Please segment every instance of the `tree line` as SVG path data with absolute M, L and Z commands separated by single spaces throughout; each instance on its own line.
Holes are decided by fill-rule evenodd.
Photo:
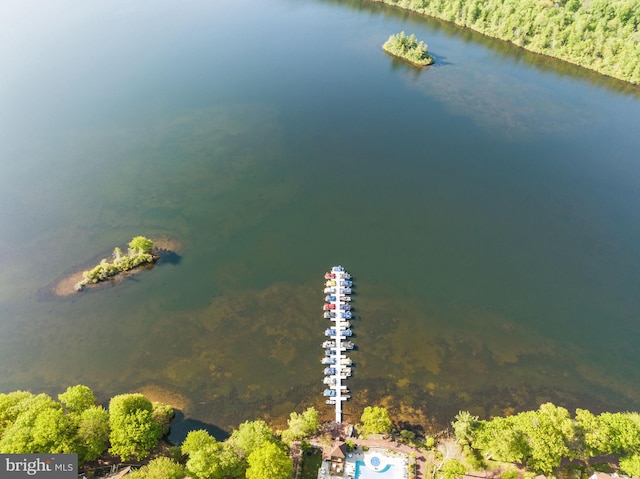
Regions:
M 492 37 L 507 41 L 531 51 L 553 57 L 635 84 L 640 84 L 640 3 L 635 0 L 373 0 L 438 18 L 466 27 Z
M 561 472 L 566 464 L 582 464 L 582 470 L 592 469 L 594 463 L 617 458 L 621 472 L 635 476 L 640 475 L 640 413 L 632 412 L 594 414 L 586 409 L 577 409 L 573 415 L 565 408 L 546 402 L 536 410 L 484 420 L 466 411 L 460 411 L 451 424 L 453 433 L 421 438 L 409 430 L 395 431 L 387 410 L 382 407 L 365 407 L 357 428 L 361 436 L 372 434 L 391 434 L 394 440 L 421 448 L 425 454 L 424 470 L 433 479 L 456 479 L 469 471 L 489 469 L 505 463 L 518 464 L 528 472 L 549 474 Z M 55 399 L 48 395 L 22 391 L 0 394 L 0 453 L 77 453 L 80 465 L 98 458 L 108 452 L 126 461 L 146 458 L 167 432 L 174 412 L 170 406 L 151 401 L 141 394 L 121 394 L 110 399 L 108 410 L 99 405 L 91 389 L 81 384 L 69 388 Z M 319 413 L 312 406 L 301 413 L 291 413 L 284 431 L 273 431 L 264 420 L 244 421 L 225 441 L 219 441 L 204 430 L 191 431 L 181 445 L 171 448 L 171 457 L 157 457 L 133 473 L 131 479 L 181 479 L 187 476 L 197 479 L 289 479 L 293 471 L 290 450 L 292 442 L 299 441 L 303 449 L 311 447 L 307 439 L 316 436 L 319 430 Z M 504 479 L 517 476 L 517 469 L 509 468 L 500 475 Z
M 167 432 L 174 413 L 170 406 L 150 401 L 142 394 L 126 394 L 114 396 L 110 401 L 108 410 L 99 405 L 92 390 L 85 385 L 71 386 L 55 400 L 47 394 L 35 394 L 25 391 L 16 391 L 0 395 L 0 452 L 5 454 L 18 453 L 78 453 L 79 465 L 96 459 L 107 451 L 120 457 L 125 461 L 134 456 L 143 459 Z
M 634 476 L 640 475 L 640 414 L 633 412 L 612 413 L 606 412 L 597 415 L 583 409 L 577 409 L 573 417 L 565 408 L 546 403 L 540 406 L 538 410 L 522 412 L 511 416 L 482 420 L 466 411 L 460 412 L 452 423 L 454 433 L 471 466 L 475 468 L 484 467 L 488 459 L 520 464 L 529 470 L 546 474 L 556 471 L 564 461 L 574 460 L 588 467 L 592 459 L 612 455 L 618 458 L 621 471 Z

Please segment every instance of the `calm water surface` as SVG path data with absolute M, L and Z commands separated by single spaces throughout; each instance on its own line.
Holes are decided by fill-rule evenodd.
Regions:
M 529 408 L 550 400 L 568 408 L 640 409 L 640 295 L 640 163 L 640 90 L 566 65 L 511 49 L 508 45 L 403 12 L 355 1 L 273 0 L 262 2 L 60 2 L 37 9 L 13 0 L 0 7 L 10 26 L 0 33 L 0 381 L 1 392 L 24 388 L 56 394 L 75 383 L 89 384 L 104 399 L 117 393 L 143 389 L 179 402 L 187 417 L 229 429 L 245 419 L 263 417 L 278 423 L 291 412 L 314 404 L 329 419 L 331 412 L 322 400 L 322 275 L 332 264 L 343 263 L 356 278 L 355 374 L 349 385 L 355 399 L 345 407 L 347 420 L 357 420 L 364 404 L 383 404 L 408 424 L 445 424 L 461 408 L 485 416 Z M 162 264 L 117 286 L 56 300 L 47 292 L 58 279 L 139 234 L 181 241 L 178 261 Z M 439 62 L 420 72 L 393 60 L 380 49 L 387 36 L 402 29 L 426 40 Z

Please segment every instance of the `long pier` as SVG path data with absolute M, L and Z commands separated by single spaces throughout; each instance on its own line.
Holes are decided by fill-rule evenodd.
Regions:
M 326 281 L 324 291 L 326 295 L 323 309 L 325 318 L 331 320 L 331 326 L 325 330 L 325 335 L 329 338 L 322 344 L 325 351 L 325 356 L 322 361 L 325 366 L 325 374 L 324 383 L 327 387 L 324 391 L 324 395 L 328 404 L 335 405 L 335 423 L 342 423 L 342 403 L 350 398 L 349 391 L 343 383 L 352 373 L 351 368 L 352 360 L 347 356 L 346 351 L 353 349 L 354 345 L 350 340 L 352 333 L 350 328 L 351 310 L 351 291 L 352 284 L 350 274 L 346 272 L 342 266 L 334 266 L 325 276 Z

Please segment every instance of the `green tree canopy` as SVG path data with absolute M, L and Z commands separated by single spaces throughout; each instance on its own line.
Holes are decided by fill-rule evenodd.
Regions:
M 392 423 L 386 408 L 382 407 L 378 407 L 366 406 L 361 417 L 361 432 L 363 435 L 384 433 L 390 433 L 392 429 Z
M 80 446 L 78 452 L 80 462 L 90 461 L 98 458 L 107 448 L 110 433 L 109 420 L 109 413 L 101 406 L 93 406 L 81 412 L 79 419 L 77 433 Z
M 283 441 L 290 442 L 313 436 L 318 430 L 319 425 L 318 412 L 315 408 L 310 407 L 301 414 L 293 412 L 290 414 L 290 418 L 287 422 L 289 427 L 282 434 Z
M 80 414 L 85 410 L 97 404 L 96 398 L 93 392 L 89 387 L 82 385 L 75 385 L 77 386 L 68 387 L 66 391 L 58 395 L 58 398 L 68 412 L 74 414 Z
M 222 479 L 228 477 L 237 477 L 241 476 L 244 470 L 244 466 L 230 444 L 226 442 L 222 444 L 204 430 L 198 430 L 196 431 L 191 431 L 187 436 L 182 445 L 182 453 L 188 456 L 186 467 L 190 475 L 197 479 Z
M 262 445 L 251 452 L 248 458 L 248 468 L 246 474 L 246 479 L 290 479 L 293 471 L 292 462 L 288 455 L 277 445 L 271 442 L 267 442 Z
M 149 463 L 138 470 L 133 472 L 128 476 L 132 479 L 184 479 L 186 475 L 186 472 L 184 467 L 167 457 L 159 457 L 150 461 Z
M 518 427 L 516 418 L 512 416 L 510 417 L 497 417 L 490 421 L 482 421 L 476 431 L 474 446 L 479 449 L 486 455 L 505 462 L 523 462 L 526 457 L 530 454 L 528 442 L 526 437 L 522 430 Z
M 4 426 L 0 440 L 0 450 L 6 453 L 71 453 L 75 449 L 73 429 L 68 418 L 64 415 L 61 405 L 46 394 L 35 395 L 19 391 L 5 396 L 0 402 L 5 410 L 0 412 Z
M 527 465 L 546 474 L 550 474 L 561 462 L 563 457 L 569 457 L 570 453 L 569 444 L 573 441 L 575 434 L 574 425 L 569 413 L 565 408 L 558 407 L 550 403 L 545 403 L 536 411 L 530 411 L 517 415 L 518 425 L 527 437 L 530 450 L 530 455 L 527 461 Z
M 636 454 L 631 456 L 624 457 L 620 459 L 619 464 L 621 471 L 627 474 L 627 475 L 635 477 L 640 476 L 640 455 Z
M 148 253 L 151 251 L 154 245 L 153 241 L 143 236 L 136 236 L 130 241 L 128 245 L 130 250 L 137 252 Z
M 117 455 L 121 456 L 122 460 L 127 460 L 134 456 L 138 458 L 145 458 L 149 453 L 150 449 L 157 445 L 158 440 L 162 433 L 162 426 L 153 420 L 153 408 L 151 403 L 143 394 L 125 394 L 112 397 L 109 408 L 110 441 L 111 445 L 110 452 Z
M 462 477 L 466 472 L 466 468 L 461 462 L 456 459 L 447 460 L 438 474 L 438 479 L 458 479 Z
M 480 422 L 478 416 L 473 416 L 469 411 L 459 411 L 451 424 L 455 435 L 459 443 L 464 444 L 470 444 L 474 441 L 476 432 L 480 426 Z
M 228 441 L 234 449 L 239 458 L 246 458 L 255 450 L 267 443 L 277 443 L 277 440 L 268 425 L 262 420 L 248 421 L 241 423 L 237 430 L 234 430 Z

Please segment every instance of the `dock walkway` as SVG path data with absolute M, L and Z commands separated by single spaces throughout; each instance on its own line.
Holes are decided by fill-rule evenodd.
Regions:
M 351 360 L 345 352 L 354 346 L 349 340 L 351 334 L 350 321 L 352 317 L 350 299 L 352 283 L 350 274 L 346 272 L 342 266 L 334 266 L 325 276 L 326 281 L 324 291 L 326 295 L 323 309 L 325 318 L 329 319 L 333 324 L 325 332 L 330 341 L 323 343 L 326 355 L 322 362 L 326 365 L 324 382 L 327 386 L 324 392 L 328 404 L 335 404 L 335 422 L 339 424 L 342 420 L 342 403 L 350 398 L 348 388 L 342 384 L 351 374 Z

